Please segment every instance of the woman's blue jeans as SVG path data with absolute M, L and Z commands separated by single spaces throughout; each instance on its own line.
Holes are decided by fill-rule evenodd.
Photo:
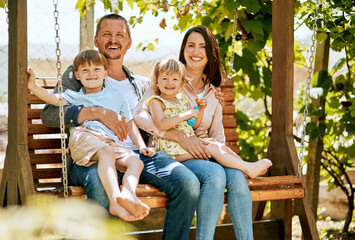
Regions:
M 212 240 L 214 235 L 216 225 L 222 209 L 225 189 L 227 189 L 228 209 L 230 216 L 232 220 L 236 236 L 238 240 L 253 240 L 252 219 L 252 201 L 250 191 L 248 187 L 246 179 L 242 171 L 223 167 L 217 163 L 203 160 L 197 160 L 193 159 L 181 163 L 195 173 L 195 174 L 201 183 L 201 187 L 197 210 L 196 240 Z
M 165 153 L 159 151 L 154 157 L 150 158 L 144 156 L 136 152 L 137 156 L 144 162 L 144 169 L 140 178 L 140 183 L 152 184 L 167 195 L 168 199 L 168 204 L 164 224 L 163 235 L 163 239 L 172 240 L 187 240 L 189 237 L 189 232 L 192 220 L 196 209 L 200 191 L 200 183 L 196 176 L 188 169 Z M 94 164 L 89 167 L 78 166 L 74 164 L 71 173 L 71 180 L 72 184 L 77 185 L 84 186 L 88 198 L 97 202 L 108 210 L 109 202 L 107 196 L 99 178 L 97 171 L 97 164 Z M 122 180 L 119 178 L 119 182 Z

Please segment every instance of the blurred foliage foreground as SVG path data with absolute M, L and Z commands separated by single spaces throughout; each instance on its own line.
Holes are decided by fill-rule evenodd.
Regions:
M 25 205 L 21 206 L 11 206 L 0 209 L 0 231 L 2 240 L 7 240 L 64 239 L 110 239 L 133 240 L 134 238 L 124 235 L 122 233 L 131 231 L 131 227 L 125 223 L 115 218 L 109 217 L 105 209 L 95 204 L 85 200 L 71 198 L 66 200 L 45 195 L 33 195 Z

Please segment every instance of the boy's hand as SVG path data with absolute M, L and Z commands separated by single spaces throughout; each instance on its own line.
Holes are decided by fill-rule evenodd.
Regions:
M 153 157 L 156 153 L 155 148 L 153 147 L 142 147 L 144 148 L 140 148 L 139 151 L 139 152 L 145 156 L 149 157 Z
M 29 90 L 32 86 L 36 85 L 35 78 L 35 74 L 31 68 L 29 66 L 27 70 L 27 72 L 26 70 L 28 77 L 27 76 L 28 82 L 28 86 Z
M 215 89 L 218 91 L 215 91 L 215 96 L 219 101 L 219 102 L 222 106 L 223 108 L 224 104 L 224 94 L 219 87 Z

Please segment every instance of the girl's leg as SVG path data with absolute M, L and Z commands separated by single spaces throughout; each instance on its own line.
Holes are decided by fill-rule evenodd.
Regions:
M 250 191 L 245 177 L 243 172 L 239 170 L 225 167 L 225 170 L 227 182 L 226 186 L 227 190 L 228 210 L 233 224 L 237 240 L 253 240 L 252 217 L 252 201 Z
M 197 209 L 196 238 L 198 240 L 212 240 L 214 235 L 216 225 L 222 209 L 224 198 L 224 194 L 226 182 L 225 172 L 222 166 L 214 162 L 204 160 L 193 159 L 181 162 L 184 165 L 189 169 L 196 175 L 200 182 L 201 186 Z
M 222 166 L 241 170 L 247 175 L 251 178 L 254 178 L 265 173 L 266 173 L 267 169 L 272 165 L 271 161 L 267 159 L 262 159 L 256 162 L 247 162 L 242 159 L 225 145 L 213 144 L 206 145 L 206 146 L 210 152 L 213 158 L 215 158 Z
M 122 181 L 122 186 L 121 193 L 117 197 L 117 201 L 130 212 L 134 215 L 140 217 L 138 216 L 144 217 L 148 215 L 150 208 L 146 204 L 142 203 L 136 195 L 136 190 L 138 183 L 140 175 L 144 167 L 144 165 L 142 161 L 132 153 L 130 157 L 122 159 L 116 159 L 116 168 L 119 169 L 123 167 L 126 168 Z
M 96 152 L 92 159 L 93 160 L 98 160 L 98 169 L 97 167 L 99 177 L 108 197 L 110 205 L 109 210 L 111 214 L 119 217 L 125 221 L 134 221 L 142 219 L 142 217 L 137 217 L 133 215 L 118 203 L 116 200 L 120 193 L 118 182 L 118 178 L 115 165 L 115 155 L 112 149 L 108 146 L 104 146 Z

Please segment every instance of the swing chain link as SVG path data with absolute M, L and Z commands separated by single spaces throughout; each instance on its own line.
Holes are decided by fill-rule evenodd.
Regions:
M 235 41 L 236 36 L 237 20 L 237 9 L 235 10 L 233 26 L 232 38 L 232 42 L 231 46 L 232 46 L 230 59 L 229 63 L 228 78 L 232 78 L 233 67 L 234 61 L 234 51 L 235 45 L 236 39 Z
M 308 71 L 308 75 L 306 83 L 305 96 L 305 105 L 303 113 L 302 127 L 301 142 L 299 154 L 298 171 L 298 176 L 301 177 L 302 175 L 302 163 L 304 156 L 305 140 L 306 132 L 307 118 L 309 113 L 310 95 L 311 86 L 313 73 L 315 56 L 316 44 L 317 23 L 318 19 L 319 1 L 320 0 L 317 0 L 316 3 L 314 15 L 314 21 L 312 27 L 313 30 L 311 40 L 310 55 L 309 60 Z
M 8 25 L 8 29 L 9 27 L 9 16 L 8 12 L 9 14 L 8 4 L 8 0 L 5 0 L 4 9 L 5 9 L 6 17 L 6 21 Z
M 58 87 L 59 99 L 59 107 L 60 125 L 61 141 L 62 163 L 62 169 L 64 194 L 64 198 L 68 198 L 69 195 L 68 186 L 67 163 L 66 154 L 65 124 L 64 121 L 63 98 L 62 100 L 63 86 L 62 86 L 61 63 L 60 58 L 61 54 L 60 43 L 59 29 L 59 25 L 58 18 L 59 20 L 58 4 L 58 0 L 53 0 L 54 8 L 54 15 L 55 23 L 54 27 L 56 34 L 55 38 L 56 48 L 56 52 L 57 60 L 56 64 L 57 72 Z

